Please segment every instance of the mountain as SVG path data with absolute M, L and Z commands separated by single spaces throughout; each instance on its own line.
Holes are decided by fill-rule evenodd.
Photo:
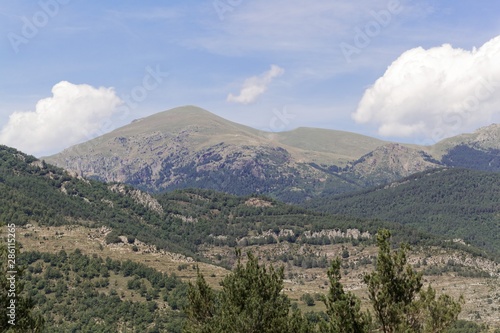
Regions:
M 421 171 L 435 168 L 440 166 L 440 162 L 436 160 L 431 156 L 422 151 L 398 144 L 393 143 L 384 145 L 379 147 L 355 161 L 350 165 L 349 170 L 361 179 L 366 179 L 365 184 L 370 185 L 383 184 L 390 180 L 399 179 Z
M 388 142 L 349 132 L 312 128 L 299 128 L 291 131 L 275 133 L 261 131 L 223 119 L 205 110 L 192 106 L 186 106 L 159 113 L 136 121 L 90 141 L 71 147 L 58 154 L 46 157 L 46 161 L 84 176 L 110 182 L 116 181 L 126 183 L 146 191 L 155 193 L 184 188 L 205 188 L 240 195 L 255 193 L 269 194 L 281 200 L 298 203 L 323 194 L 337 194 L 350 192 L 394 181 L 415 173 L 441 167 L 457 167 L 490 171 L 500 171 L 500 125 L 493 125 L 479 129 L 475 132 L 446 139 L 432 146 L 420 146 Z
M 467 243 L 487 249 L 500 255 L 500 173 L 486 172 L 463 169 L 439 169 L 417 173 L 393 183 L 358 192 L 348 194 L 323 196 L 311 200 L 306 203 L 305 207 L 319 211 L 362 218 L 376 218 L 399 223 L 417 228 L 422 231 L 443 236 L 450 239 L 459 239 Z
M 432 146 L 428 147 L 428 152 L 447 166 L 465 168 L 477 170 L 500 172 L 500 124 L 492 124 L 481 128 L 472 133 L 468 133 L 445 139 Z
M 264 132 L 231 122 L 199 108 L 188 106 L 166 111 L 135 121 L 130 124 L 87 142 L 69 148 L 58 154 L 43 158 L 48 162 L 85 176 L 101 180 L 123 182 L 151 192 L 159 192 L 187 187 L 206 188 L 241 195 L 253 193 L 265 193 L 289 202 L 299 202 L 324 192 L 333 193 L 343 193 L 398 179 L 416 172 L 438 167 L 441 163 L 424 153 L 422 149 L 408 145 L 398 145 L 354 133 L 312 128 L 299 128 L 292 131 L 276 133 Z
M 431 147 L 431 154 L 435 156 L 440 157 L 447 154 L 449 151 L 458 146 L 468 146 L 468 147 L 483 151 L 496 150 L 500 149 L 500 124 L 493 124 L 480 128 L 472 133 L 467 133 L 444 139 Z
M 359 233 L 375 233 L 380 228 L 385 227 L 394 230 L 395 239 L 415 243 L 426 241 L 440 243 L 439 237 L 418 233 L 414 229 L 403 227 L 394 223 L 366 220 L 361 223 L 359 219 L 343 217 L 339 218 L 309 211 L 261 196 L 248 196 L 240 197 L 210 190 L 196 189 L 170 192 L 153 196 L 124 184 L 102 182 L 83 178 L 8 147 L 0 146 L 0 220 L 22 226 L 35 223 L 47 227 L 78 225 L 95 228 L 104 226 L 114 231 L 106 235 L 107 243 L 120 242 L 117 236 L 123 236 L 152 245 L 159 249 L 181 253 L 198 258 L 199 245 L 212 242 L 216 238 L 220 244 L 233 246 L 244 238 L 261 234 L 265 230 L 289 229 L 294 240 L 301 237 L 307 242 L 306 232 L 312 229 L 317 231 L 335 229 L 341 230 L 359 229 Z
M 375 258 L 374 235 L 381 227 L 393 230 L 393 243 L 406 242 L 413 246 L 408 259 L 425 274 L 425 279 L 435 287 L 456 297 L 462 293 L 470 302 L 464 305 L 463 319 L 481 318 L 481 322 L 494 324 L 498 301 L 489 297 L 500 292 L 498 281 L 499 263 L 486 258 L 490 255 L 481 248 L 469 246 L 398 223 L 321 213 L 286 204 L 262 195 L 236 196 L 203 189 L 180 190 L 151 195 L 126 185 L 86 179 L 8 147 L 0 146 L 0 220 L 16 224 L 16 239 L 20 245 L 19 262 L 26 266 L 23 276 L 17 276 L 24 286 L 23 295 L 30 295 L 34 303 L 46 320 L 46 332 L 91 331 L 146 331 L 150 330 L 180 332 L 184 318 L 178 310 L 186 301 L 186 282 L 196 277 L 197 265 L 212 286 L 218 286 L 222 278 L 235 263 L 235 246 L 244 252 L 253 251 L 264 263 L 285 267 L 285 292 L 303 307 L 301 296 L 307 293 L 324 294 L 328 279 L 326 270 L 331 259 L 342 255 L 344 281 L 349 289 L 362 294 L 366 291 L 361 276 L 372 269 Z M 479 233 L 490 232 L 479 227 L 477 237 L 486 237 Z M 308 310 L 320 311 L 325 309 L 318 305 Z M 462 288 L 476 283 L 476 288 Z
M 387 222 L 394 219 L 389 216 L 383 216 L 378 220 L 369 219 L 370 215 L 379 218 L 376 213 L 366 213 L 361 221 L 357 211 L 331 211 L 345 216 L 317 213 L 297 206 L 289 205 L 265 196 L 238 196 L 202 189 L 179 190 L 154 196 L 120 183 L 105 183 L 80 177 L 11 148 L 0 145 L 0 219 L 21 226 L 34 223 L 49 227 L 75 224 L 95 228 L 103 226 L 115 230 L 107 235 L 107 243 L 116 241 L 119 234 L 163 249 L 197 257 L 201 244 L 210 243 L 216 238 L 221 245 L 233 246 L 246 237 L 251 237 L 261 234 L 267 230 L 274 230 L 276 234 L 271 243 L 279 240 L 281 231 L 290 230 L 281 235 L 286 239 L 299 240 L 306 243 L 315 242 L 306 236 L 309 231 L 358 229 L 359 234 L 375 234 L 379 228 L 393 229 L 395 240 L 416 244 L 438 244 L 445 239 L 426 232 L 417 232 L 415 226 L 402 226 L 401 221 Z M 455 221 L 456 207 L 478 218 L 483 218 L 479 213 L 496 214 L 498 209 L 499 174 L 454 170 L 431 172 L 413 176 L 399 185 L 393 185 L 388 189 L 404 189 L 411 184 L 417 193 L 431 193 L 433 198 L 457 192 L 449 201 L 457 200 L 451 210 L 441 212 L 450 216 L 449 223 Z M 499 237 L 491 230 L 476 227 L 474 238 L 483 239 Z M 384 206 L 373 199 L 371 191 L 344 198 L 367 198 L 375 203 L 373 207 Z M 490 244 L 477 243 L 478 248 L 496 249 Z M 470 186 L 466 190 L 458 191 L 460 182 L 465 182 Z M 483 196 L 473 196 L 472 188 L 478 188 Z M 319 201 L 311 201 L 310 206 L 316 209 L 320 208 Z M 447 183 L 447 192 L 443 192 L 443 183 Z M 385 190 L 372 190 L 376 194 Z M 357 204 L 368 209 L 369 205 Z M 390 192 L 382 198 L 394 195 Z M 426 180 L 423 186 L 419 179 Z

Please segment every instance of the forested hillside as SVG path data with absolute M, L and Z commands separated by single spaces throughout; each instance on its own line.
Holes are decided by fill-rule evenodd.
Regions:
M 285 265 L 290 288 L 296 302 L 305 302 L 310 288 L 322 293 L 324 288 L 324 271 L 332 257 L 339 255 L 345 260 L 342 269 L 351 281 L 351 287 L 360 284 L 359 278 L 373 265 L 374 236 L 380 228 L 392 229 L 393 243 L 408 242 L 416 247 L 412 258 L 428 276 L 451 275 L 455 281 L 481 280 L 486 288 L 474 296 L 477 301 L 488 302 L 483 293 L 496 290 L 492 284 L 498 271 L 496 264 L 485 259 L 489 255 L 479 248 L 446 241 L 441 237 L 395 222 L 314 212 L 301 207 L 288 205 L 262 195 L 236 196 L 202 189 L 180 190 L 153 196 L 121 184 L 110 184 L 84 179 L 13 149 L 2 146 L 0 150 L 0 219 L 18 226 L 19 246 L 29 245 L 29 250 L 20 250 L 21 263 L 28 265 L 23 275 L 24 296 L 31 296 L 36 312 L 45 314 L 47 332 L 114 332 L 120 329 L 179 332 L 183 318 L 177 309 L 186 303 L 186 287 L 176 276 L 176 272 L 191 277 L 196 263 L 210 262 L 231 269 L 234 262 L 234 248 L 255 249 L 265 262 Z M 188 255 L 176 263 L 171 261 L 168 271 L 157 263 L 164 262 L 165 251 Z M 490 319 L 496 300 L 492 298 L 490 306 L 480 313 Z M 210 275 L 213 283 L 224 274 L 212 269 Z M 100 240 L 92 238 L 98 228 L 105 232 Z M 92 245 L 80 250 L 79 243 Z M 467 306 L 468 315 L 476 310 Z M 156 265 L 161 271 L 152 269 L 150 265 Z
M 444 236 L 449 239 L 461 239 L 467 243 L 483 248 L 494 253 L 498 256 L 500 252 L 500 174 L 462 169 L 440 169 L 416 174 L 394 183 L 347 195 L 333 196 L 327 196 L 309 201 L 305 206 L 315 210 L 334 214 L 354 216 L 361 218 L 375 218 L 395 222 L 414 227 L 422 231 Z
M 174 274 L 161 273 L 143 264 L 139 264 L 128 260 L 123 262 L 106 258 L 85 256 L 79 250 L 69 253 L 62 250 L 56 254 L 33 252 L 24 252 L 20 258 L 21 264 L 28 265 L 23 277 L 25 293 L 31 297 L 36 312 L 41 314 L 45 322 L 45 332 L 55 333 L 80 332 L 159 332 L 164 331 L 180 333 L 184 316 L 177 310 L 186 303 L 187 285 L 179 280 Z
M 445 165 L 453 167 L 465 168 L 474 170 L 491 171 L 500 172 L 500 149 L 479 149 L 462 144 L 450 149 L 447 154 L 443 156 L 442 161 Z
M 285 240 L 289 242 L 312 243 L 332 242 L 331 237 L 307 237 L 306 232 L 319 232 L 323 230 L 340 230 L 355 229 L 360 233 L 375 234 L 380 227 L 393 230 L 395 242 L 405 241 L 411 244 L 444 245 L 441 238 L 398 223 L 381 221 L 392 217 L 357 213 L 354 209 L 355 205 L 346 204 L 352 211 L 354 217 L 317 213 L 295 206 L 284 204 L 269 198 L 260 196 L 251 196 L 240 197 L 207 190 L 185 190 L 162 194 L 155 197 L 121 184 L 108 184 L 72 176 L 63 170 L 7 147 L 1 147 L 0 156 L 0 219 L 19 225 L 35 222 L 48 226 L 53 225 L 78 224 L 93 227 L 107 226 L 114 230 L 107 235 L 107 243 L 122 242 L 118 236 L 127 236 L 132 243 L 135 238 L 156 248 L 181 253 L 201 259 L 196 253 L 200 245 L 204 244 L 236 246 L 244 237 L 246 242 L 273 243 Z M 469 206 L 459 208 L 466 211 L 490 213 L 499 207 L 494 205 L 499 196 L 483 191 L 484 200 L 480 197 L 470 197 Z M 482 228 L 475 228 L 472 234 L 475 240 L 492 238 L 491 223 L 487 221 Z M 356 206 L 369 213 L 370 204 L 361 200 Z M 493 250 L 497 247 L 475 241 L 475 245 Z M 350 211 L 330 210 L 348 216 Z M 445 215 L 443 219 L 452 223 L 452 219 Z M 428 197 L 420 186 L 421 196 Z M 467 248 L 468 251 L 480 253 L 473 248 Z M 417 202 L 406 207 L 403 201 L 402 208 L 407 209 Z M 446 246 L 460 246 L 460 244 L 446 244 Z M 362 194 L 351 198 L 363 198 Z M 450 216 L 457 212 L 450 210 Z M 369 238 L 359 240 L 370 242 Z M 419 224 L 413 225 L 423 230 Z M 373 216 L 380 220 L 369 219 Z M 463 179 L 463 174 L 456 179 Z M 427 229 L 432 232 L 437 230 Z

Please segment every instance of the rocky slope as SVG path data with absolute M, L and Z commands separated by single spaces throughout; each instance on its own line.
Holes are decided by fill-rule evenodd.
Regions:
M 139 120 L 102 136 L 67 149 L 58 154 L 45 158 L 46 161 L 85 176 L 107 181 L 117 181 L 131 184 L 144 190 L 155 192 L 188 187 L 209 188 L 236 194 L 267 193 L 286 201 L 299 202 L 323 193 L 342 193 L 396 180 L 414 173 L 442 166 L 464 166 L 464 146 L 480 155 L 482 169 L 494 169 L 500 161 L 497 157 L 500 147 L 500 127 L 496 124 L 473 133 L 446 140 L 434 146 L 424 147 L 391 143 L 353 133 L 321 129 L 301 128 L 292 131 L 277 133 L 264 132 L 226 120 L 197 107 L 186 106 L 159 113 Z
M 399 179 L 421 171 L 439 167 L 441 163 L 422 151 L 410 148 L 399 144 L 391 143 L 378 148 L 354 162 L 348 170 L 361 179 L 365 179 L 367 184 L 371 184 L 375 185 Z
M 237 194 L 268 193 L 287 201 L 298 202 L 325 192 L 338 193 L 359 189 L 369 185 L 391 181 L 413 172 L 422 171 L 439 165 L 417 149 L 400 145 L 389 145 L 383 141 L 352 133 L 320 129 L 302 128 L 293 131 L 278 133 L 268 133 L 228 121 L 200 108 L 188 106 L 174 109 L 141 119 L 105 135 L 65 150 L 58 154 L 45 158 L 46 161 L 85 176 L 107 181 L 119 181 L 153 192 L 189 187 L 208 188 Z

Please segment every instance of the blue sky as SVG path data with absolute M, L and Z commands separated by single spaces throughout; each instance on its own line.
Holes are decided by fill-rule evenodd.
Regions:
M 305 126 L 347 130 L 391 140 L 429 144 L 449 136 L 500 121 L 500 56 L 500 15 L 500 4 L 496 1 L 449 1 L 361 0 L 357 1 L 305 0 L 92 1 L 72 0 L 41 0 L 33 1 L 0 2 L 0 142 L 39 156 L 56 152 L 73 144 L 84 141 L 145 116 L 181 105 L 197 105 L 228 119 L 260 129 L 276 131 Z

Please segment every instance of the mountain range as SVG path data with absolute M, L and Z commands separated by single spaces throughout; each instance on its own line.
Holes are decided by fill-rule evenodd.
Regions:
M 263 262 L 284 267 L 286 272 L 285 291 L 297 303 L 307 293 L 323 293 L 328 280 L 325 270 L 332 258 L 342 256 L 345 281 L 349 288 L 363 295 L 364 291 L 361 276 L 372 268 L 375 260 L 374 235 L 381 228 L 391 229 L 394 244 L 405 242 L 412 245 L 410 260 L 425 276 L 425 281 L 442 291 L 464 296 L 467 301 L 460 318 L 498 326 L 496 320 L 500 294 L 498 248 L 487 242 L 498 242 L 498 173 L 453 168 L 420 172 L 397 182 L 358 192 L 309 200 L 310 209 L 286 204 L 262 195 L 237 196 L 203 189 L 178 190 L 152 195 L 120 183 L 107 183 L 86 179 L 11 148 L 0 145 L 0 220 L 17 225 L 17 238 L 23 247 L 18 259 L 26 266 L 25 289 L 46 319 L 46 332 L 114 330 L 125 327 L 132 331 L 145 330 L 152 324 L 166 331 L 180 332 L 184 319 L 177 308 L 186 302 L 187 285 L 182 282 L 196 278 L 196 264 L 214 287 L 218 286 L 221 279 L 235 263 L 234 247 L 254 252 Z M 443 223 L 441 230 L 428 228 L 433 224 Z M 463 213 L 468 213 L 464 220 L 455 219 Z M 314 311 L 325 310 L 315 306 Z M 474 196 L 474 189 L 481 194 Z
M 162 112 L 134 121 L 130 124 L 91 140 L 71 147 L 53 156 L 44 157 L 45 161 L 74 172 L 79 175 L 109 182 L 122 182 L 150 192 L 160 192 L 183 188 L 205 188 L 240 195 L 255 193 L 267 194 L 284 201 L 297 203 L 325 194 L 337 194 L 350 192 L 394 181 L 418 172 L 441 167 L 460 167 L 488 171 L 500 171 L 500 125 L 494 124 L 471 133 L 449 138 L 430 146 L 422 146 L 390 142 L 350 132 L 313 128 L 300 128 L 284 132 L 266 132 L 229 121 L 195 106 L 185 106 Z

